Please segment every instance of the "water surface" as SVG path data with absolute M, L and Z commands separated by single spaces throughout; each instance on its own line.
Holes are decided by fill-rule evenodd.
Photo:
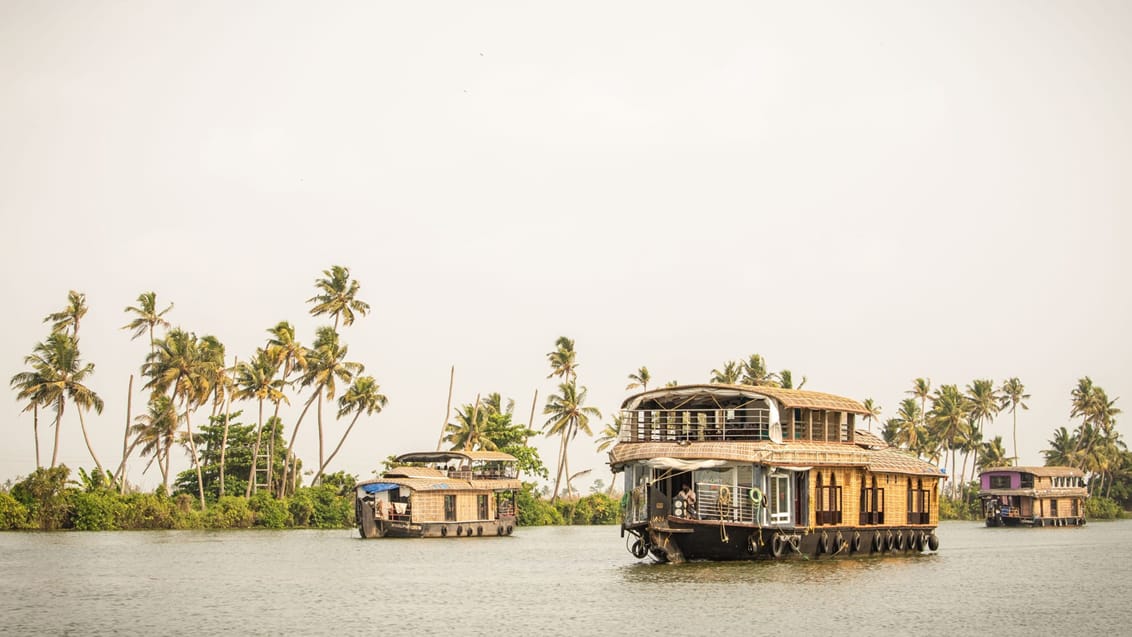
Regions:
M 940 552 L 925 556 L 773 562 L 660 565 L 631 558 L 616 526 L 520 528 L 509 538 L 360 541 L 354 531 L 172 531 L 100 533 L 0 533 L 0 634 L 186 635 L 211 634 L 565 635 L 696 633 L 714 635 L 791 634 L 906 635 L 1077 635 L 1126 634 L 1132 625 L 1132 520 L 1056 529 L 989 529 L 976 522 L 943 523 Z

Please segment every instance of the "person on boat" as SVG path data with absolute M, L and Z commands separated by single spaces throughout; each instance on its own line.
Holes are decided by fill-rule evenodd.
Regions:
M 384 499 L 379 498 L 376 502 L 376 509 L 377 517 L 381 519 L 386 519 L 387 515 L 386 502 Z
M 676 497 L 684 502 L 685 513 L 686 517 L 692 518 L 696 518 L 696 495 L 688 483 L 684 483 Z

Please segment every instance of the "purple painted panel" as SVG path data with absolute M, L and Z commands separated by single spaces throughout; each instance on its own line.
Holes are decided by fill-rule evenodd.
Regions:
M 1017 472 L 991 472 L 982 474 L 980 483 L 981 489 L 986 490 L 991 489 L 990 482 L 992 476 L 1009 476 L 1010 484 L 1009 488 L 1014 489 L 1020 488 L 1021 478 L 1021 474 Z

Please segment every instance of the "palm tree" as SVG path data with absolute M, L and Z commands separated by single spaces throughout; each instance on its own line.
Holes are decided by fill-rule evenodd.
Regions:
M 63 310 L 48 315 L 43 322 L 52 322 L 52 332 L 60 332 L 70 328 L 70 336 L 77 338 L 80 320 L 88 311 L 85 301 L 85 294 L 72 290 L 68 294 L 68 304 Z
M 921 378 L 914 379 L 912 389 L 905 392 L 920 400 L 920 411 L 922 420 L 921 424 L 926 428 L 927 424 L 926 419 L 928 415 L 926 403 L 931 394 L 931 379 Z
M 575 381 L 559 384 L 559 394 L 551 395 L 544 410 L 544 414 L 551 415 L 544 425 L 547 436 L 556 435 L 561 438 L 559 459 L 555 482 L 554 501 L 557 499 L 562 475 L 565 473 L 567 482 L 566 489 L 571 490 L 568 462 L 568 443 L 581 431 L 592 437 L 589 421 L 591 417 L 601 418 L 601 412 L 597 408 L 584 405 L 587 392 L 585 387 L 578 388 Z
M 1055 430 L 1053 439 L 1048 440 L 1049 448 L 1042 451 L 1046 466 L 1077 466 L 1077 438 L 1063 426 Z
M 363 414 L 369 416 L 375 413 L 380 413 L 382 409 L 387 403 L 387 397 L 380 393 L 380 387 L 372 376 L 357 377 L 354 382 L 338 400 L 339 408 L 337 416 L 340 420 L 344 416 L 354 413 L 349 425 L 343 434 L 339 442 L 325 462 L 320 467 L 312 482 L 318 483 L 326 467 L 334 458 L 343 445 L 358 419 Z
M 150 379 L 143 387 L 159 394 L 169 393 L 170 399 L 175 403 L 179 401 L 184 413 L 186 440 L 197 476 L 199 500 L 203 511 L 206 505 L 200 458 L 197 452 L 191 422 L 191 413 L 208 399 L 211 389 L 208 380 L 210 361 L 202 351 L 199 338 L 179 328 L 173 328 L 162 338 L 155 340 L 155 349 L 147 358 L 142 373 Z
M 741 384 L 754 386 L 765 385 L 777 385 L 776 379 L 776 375 L 769 371 L 764 359 L 760 354 L 750 354 L 747 360 L 741 364 L 742 374 L 740 381 Z
M 123 311 L 137 315 L 134 319 L 120 329 L 133 330 L 131 341 L 137 338 L 148 332 L 151 352 L 154 348 L 154 331 L 156 327 L 169 328 L 170 324 L 163 316 L 173 308 L 172 302 L 163 310 L 157 312 L 156 292 L 151 291 L 141 293 L 137 298 L 138 306 L 127 306 Z
M 995 467 L 1007 466 L 1009 463 L 1005 450 L 1001 436 L 996 436 L 992 441 L 983 443 L 979 451 L 977 459 L 977 468 L 981 471 Z
M 10 380 L 10 388 L 17 390 L 17 400 L 28 400 L 27 404 L 22 411 L 24 412 L 33 411 L 33 428 L 36 468 L 42 468 L 38 430 L 38 414 L 40 406 L 46 406 L 50 403 L 49 390 L 50 377 L 48 370 L 33 365 L 28 371 L 20 372 L 12 376 Z M 36 360 L 33 355 L 25 358 L 25 362 L 32 363 Z
M 1032 397 L 1025 392 L 1025 388 L 1017 377 L 1013 377 L 1003 382 L 999 390 L 1000 402 L 1000 411 L 1009 408 L 1013 420 L 1012 429 L 1012 434 L 1014 454 L 1013 456 L 1014 464 L 1018 465 L 1018 457 L 1016 426 L 1017 422 L 1016 411 L 1020 406 L 1023 410 L 1028 410 L 1028 405 L 1024 402 Z
M 604 451 L 609 448 L 619 440 L 622 423 L 622 419 L 621 415 L 614 415 L 612 423 L 605 426 L 602 431 L 600 436 L 597 440 L 598 444 L 597 449 L 598 452 Z
M 265 350 L 258 349 L 255 356 L 249 361 L 238 363 L 235 370 L 235 387 L 234 398 L 244 400 L 253 398 L 257 400 L 258 412 L 256 436 L 252 451 L 251 468 L 246 489 L 245 497 L 249 497 L 254 489 L 257 466 L 263 431 L 263 408 L 265 400 L 272 400 L 278 407 L 279 402 L 287 399 L 282 391 L 282 381 L 273 377 L 279 367 Z
M 871 424 L 873 420 L 879 421 L 882 410 L 882 407 L 876 404 L 872 398 L 868 398 L 864 400 L 863 405 L 866 411 L 864 417 L 869 431 L 871 432 Z
M 895 428 L 893 438 L 890 443 L 907 449 L 917 454 L 922 436 L 922 427 L 920 423 L 923 417 L 914 398 L 905 398 L 901 402 L 895 417 L 888 422 Z
M 568 382 L 576 378 L 577 369 L 576 354 L 574 347 L 574 341 L 564 336 L 560 336 L 556 341 L 556 346 L 555 350 L 546 354 L 552 370 L 546 378 L 558 377 Z
M 628 375 L 628 378 L 631 382 L 626 386 L 626 390 L 634 389 L 640 387 L 642 392 L 647 391 L 648 384 L 651 380 L 651 376 L 646 366 L 642 366 L 634 373 Z
M 971 407 L 967 398 L 963 396 L 955 385 L 943 385 L 938 389 L 933 397 L 933 406 L 930 414 L 933 432 L 940 445 L 951 453 L 951 473 L 950 477 L 953 487 L 957 486 L 955 470 L 957 450 L 959 446 L 960 437 L 964 427 L 970 422 Z
M 294 327 L 288 321 L 281 321 L 267 330 L 270 335 L 267 345 L 266 352 L 275 362 L 277 370 L 282 370 L 281 383 L 281 389 L 290 383 L 291 374 L 295 372 L 303 373 L 307 366 L 306 357 L 308 350 L 296 338 Z M 273 460 L 268 464 L 267 479 L 269 484 L 273 483 L 273 470 L 275 454 L 274 444 L 276 438 L 274 428 L 278 420 L 281 402 L 288 400 L 281 394 L 278 399 L 274 401 L 275 405 L 272 418 L 269 422 L 273 426 L 268 438 L 268 457 Z
M 983 430 L 982 423 L 990 423 L 999 412 L 1001 408 L 1001 398 L 994 388 L 993 381 L 989 379 L 977 379 L 967 386 L 966 395 L 971 405 L 971 421 L 978 429 L 981 434 Z
M 325 278 L 316 279 L 315 286 L 320 292 L 306 302 L 316 304 L 309 312 L 314 316 L 329 314 L 334 316 L 334 330 L 337 331 L 340 319 L 345 326 L 352 325 L 355 319 L 355 313 L 365 316 L 370 310 L 370 306 L 365 302 L 355 298 L 361 286 L 358 281 L 350 279 L 349 270 L 343 266 L 335 265 L 328 270 L 323 271 Z
M 740 363 L 731 360 L 725 362 L 722 370 L 714 369 L 711 372 L 711 378 L 709 382 L 715 384 L 737 384 L 739 380 L 741 372 Z
M 787 389 L 802 389 L 808 380 L 806 376 L 803 376 L 801 382 L 795 387 L 793 382 L 791 370 L 782 370 L 778 375 L 780 387 Z
M 101 414 L 104 405 L 102 399 L 82 383 L 94 372 L 94 363 L 82 364 L 76 336 L 60 331 L 51 333 L 45 341 L 36 345 L 32 355 L 25 358 L 25 363 L 31 366 L 33 376 L 28 378 L 18 375 L 12 380 L 23 379 L 16 384 L 28 383 L 26 399 L 38 400 L 42 405 L 52 404 L 55 408 L 55 437 L 51 468 L 57 464 L 60 444 L 60 426 L 66 400 L 70 399 L 76 406 L 85 443 L 100 475 L 105 473 L 94 451 L 85 425 L 84 412 L 92 409 Z
M 453 450 L 485 450 L 492 451 L 497 450 L 497 446 L 488 434 L 489 422 L 491 411 L 490 406 L 484 405 L 484 401 L 479 401 L 456 408 L 455 421 L 446 425 L 444 441 L 450 443 Z
M 168 396 L 159 393 L 152 395 L 146 413 L 137 416 L 130 430 L 134 435 L 133 445 L 141 447 L 139 454 L 143 457 L 153 455 L 151 462 L 156 461 L 162 475 L 164 492 L 169 495 L 170 465 L 171 450 L 175 441 L 179 419 L 173 402 Z
M 312 399 L 317 398 L 317 418 L 319 434 L 319 467 L 324 466 L 324 432 L 322 414 L 323 397 L 332 400 L 335 396 L 337 383 L 349 384 L 357 374 L 364 372 L 364 364 L 346 361 L 348 346 L 340 345 L 336 330 L 328 326 L 317 328 L 313 349 L 308 352 L 307 357 L 308 365 L 300 381 L 302 387 L 314 387 Z M 310 405 L 309 400 L 295 427 L 288 448 L 286 458 L 291 459 L 293 447 L 301 419 Z M 286 484 L 289 471 L 285 465 L 284 482 Z M 293 471 L 294 460 L 290 462 Z

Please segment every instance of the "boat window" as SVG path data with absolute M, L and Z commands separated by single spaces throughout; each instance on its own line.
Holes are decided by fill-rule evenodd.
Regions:
M 477 495 L 478 513 L 479 520 L 484 520 L 489 519 L 489 504 L 488 495 L 484 494 Z
M 790 488 L 791 482 L 789 474 L 772 474 L 768 481 L 768 491 L 767 498 L 771 524 L 789 524 L 791 516 L 791 495 Z
M 1023 473 L 1021 476 L 1020 484 L 1020 488 L 1034 488 L 1034 478 L 1033 474 Z
M 444 497 L 445 521 L 456 521 L 456 496 L 447 494 Z
M 989 479 L 989 488 L 994 489 L 1006 489 L 1010 488 L 1010 476 L 1006 475 L 992 475 Z
M 809 438 L 806 428 L 806 422 L 804 410 L 800 408 L 795 408 L 793 412 L 794 434 L 793 438 L 796 440 L 805 440 Z
M 818 525 L 840 524 L 842 520 L 841 514 L 842 510 L 841 502 L 842 488 L 837 485 L 836 475 L 831 472 L 828 485 L 824 487 L 820 471 L 817 476 L 816 486 L 817 490 L 817 499 L 815 509 Z

